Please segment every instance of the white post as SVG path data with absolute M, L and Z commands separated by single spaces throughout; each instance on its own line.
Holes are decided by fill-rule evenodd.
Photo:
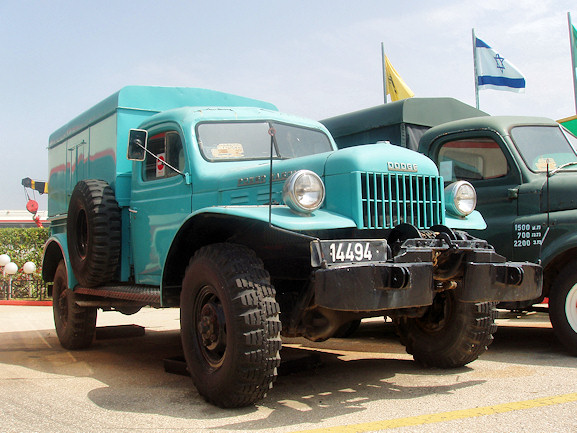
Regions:
M 569 32 L 570 42 L 571 54 L 571 58 L 572 72 L 574 92 L 575 111 L 577 115 L 577 81 L 576 64 L 577 58 L 576 60 L 574 54 L 576 49 L 573 34 L 573 26 L 571 20 L 570 12 L 567 13 L 568 18 Z
M 474 28 L 472 30 L 473 56 L 474 62 L 474 73 L 475 91 L 476 107 L 478 110 L 480 106 L 479 99 L 478 78 L 477 64 L 476 53 L 476 38 Z
M 24 264 L 22 269 L 26 275 L 26 277 L 28 288 L 28 293 L 30 298 L 32 298 L 31 273 L 32 275 L 36 270 L 36 266 L 33 262 L 29 261 Z
M 8 300 L 12 299 L 11 298 L 12 292 L 12 276 L 18 272 L 18 265 L 17 265 L 13 262 L 8 262 L 4 267 L 5 273 L 9 275 L 10 276 L 9 281 Z
M 385 57 L 384 44 L 385 43 L 381 42 L 382 66 L 383 80 L 384 100 L 385 105 L 387 102 L 387 79 L 386 72 Z

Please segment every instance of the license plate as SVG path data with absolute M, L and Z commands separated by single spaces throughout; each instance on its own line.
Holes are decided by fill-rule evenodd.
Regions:
M 386 240 L 347 240 L 329 241 L 321 240 L 312 242 L 313 246 L 312 263 L 314 267 L 324 265 L 328 266 L 332 265 L 386 261 L 387 257 L 387 245 Z

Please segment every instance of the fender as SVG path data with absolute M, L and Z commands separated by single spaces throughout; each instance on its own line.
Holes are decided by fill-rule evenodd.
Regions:
M 181 239 L 180 233 L 195 217 L 212 214 L 223 215 L 262 222 L 268 224 L 269 220 L 269 205 L 256 205 L 254 206 L 229 206 L 205 207 L 197 210 L 190 214 L 183 222 L 180 229 L 176 232 L 172 240 L 163 264 L 161 280 L 161 287 L 164 287 L 167 283 L 175 278 L 175 272 L 186 267 L 187 263 L 179 263 L 180 259 L 175 253 L 179 250 Z M 270 210 L 270 219 L 273 225 L 277 227 L 298 232 L 330 229 L 353 228 L 357 227 L 354 220 L 337 213 L 321 209 L 314 212 L 310 215 L 298 214 L 283 205 L 275 205 Z M 479 211 L 475 211 L 465 219 L 448 218 L 446 226 L 454 229 L 469 228 L 482 229 L 486 228 L 485 222 Z M 170 266 L 173 261 L 180 264 L 176 267 Z M 171 283 L 176 284 L 179 278 Z
M 461 229 L 466 230 L 470 229 L 477 230 L 483 230 L 487 228 L 486 222 L 480 212 L 475 210 L 471 214 L 464 218 L 460 218 L 450 215 L 448 212 L 445 217 L 445 225 L 452 229 Z
M 272 206 L 271 213 L 271 221 L 273 225 L 289 230 L 302 231 L 345 228 L 355 228 L 356 224 L 352 219 L 333 212 L 320 209 L 309 215 L 301 214 L 297 214 L 284 205 Z M 200 209 L 192 213 L 184 222 L 198 215 L 207 213 L 227 215 L 256 220 L 269 223 L 269 205 L 258 205 L 256 206 L 230 206 L 208 207 Z
M 577 232 L 573 232 L 566 235 L 560 237 L 556 239 L 549 244 L 544 247 L 541 253 L 541 265 L 545 268 L 552 262 L 560 255 L 564 252 L 577 247 Z M 545 242 L 547 245 L 547 241 L 545 238 Z
M 70 265 L 67 243 L 67 237 L 65 233 L 59 233 L 51 236 L 47 241 L 44 247 L 44 252 L 42 262 L 42 276 L 45 281 L 50 282 L 54 282 L 54 275 L 59 262 L 62 258 L 64 260 L 67 272 L 68 282 L 68 288 L 74 288 L 78 283 L 72 271 L 71 264 Z
M 174 235 L 166 256 L 163 261 L 161 281 L 161 289 L 163 306 L 177 305 L 176 300 L 179 294 L 179 285 L 181 281 L 189 259 L 202 244 L 193 245 L 184 233 L 193 225 L 196 218 L 204 216 L 219 215 L 229 216 L 233 218 L 259 222 L 268 225 L 269 219 L 269 205 L 264 205 L 256 206 L 229 206 L 207 207 L 199 209 L 189 215 L 182 223 L 179 229 Z M 287 230 L 298 231 L 310 231 L 326 229 L 355 228 L 356 224 L 353 220 L 336 213 L 320 209 L 307 216 L 303 214 L 300 215 L 292 211 L 286 206 L 272 206 L 271 213 L 271 219 L 274 226 Z

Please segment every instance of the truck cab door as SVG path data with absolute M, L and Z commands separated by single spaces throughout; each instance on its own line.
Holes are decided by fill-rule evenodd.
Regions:
M 167 125 L 150 130 L 148 134 L 147 150 L 144 161 L 134 162 L 130 208 L 131 247 L 134 269 L 135 283 L 140 284 L 148 284 L 160 286 L 164 263 L 174 236 L 191 210 L 192 187 L 183 174 L 189 167 L 186 161 L 186 152 L 181 132 L 174 126 Z M 169 165 L 178 170 L 171 169 Z
M 432 149 L 435 161 L 446 184 L 459 180 L 469 181 L 475 188 L 477 193 L 477 207 L 487 222 L 487 229 L 482 231 L 471 231 L 472 235 L 489 241 L 499 253 L 510 259 L 514 256 L 513 242 L 514 226 L 518 213 L 518 208 L 516 192 L 520 183 L 521 175 L 506 146 L 498 135 L 487 132 L 456 134 L 439 138 L 433 145 Z

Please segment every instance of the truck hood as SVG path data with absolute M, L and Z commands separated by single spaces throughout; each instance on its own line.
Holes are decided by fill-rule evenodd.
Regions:
M 432 160 L 425 156 L 413 151 L 386 143 L 371 144 L 346 148 L 329 154 L 325 168 L 325 175 L 329 176 L 349 173 L 357 171 L 381 173 L 394 172 L 403 172 L 433 176 L 438 176 L 438 171 Z
M 403 172 L 431 176 L 438 176 L 438 171 L 434 163 L 427 157 L 411 150 L 383 143 L 366 145 L 303 157 L 284 160 L 274 160 L 272 169 L 274 190 L 282 189 L 282 183 L 295 171 L 305 169 L 313 171 L 323 178 L 331 176 L 355 172 L 394 173 L 399 173 Z M 212 174 L 216 181 L 212 185 L 218 185 L 221 191 L 256 185 L 269 185 L 270 167 L 269 161 L 263 161 L 257 164 L 253 161 L 245 163 L 227 163 L 221 166 L 226 169 L 216 173 L 212 169 Z M 202 175 L 205 179 L 211 176 L 208 171 Z M 280 184 L 280 189 L 275 185 Z M 212 182 L 204 182 L 210 185 Z
M 309 226 L 324 215 L 330 215 L 336 221 L 332 226 L 320 221 L 316 226 L 325 228 L 334 226 L 345 227 L 355 226 L 360 229 L 378 229 L 391 228 L 401 223 L 409 223 L 423 229 L 435 224 L 444 224 L 443 183 L 433 162 L 426 157 L 413 151 L 387 144 L 378 144 L 360 146 L 303 157 L 284 160 L 272 160 L 272 177 L 270 163 L 264 160 L 255 165 L 255 161 L 216 163 L 204 167 L 207 173 L 193 173 L 201 182 L 192 181 L 194 193 L 193 209 L 202 209 L 220 206 L 222 212 L 237 212 L 244 207 L 256 207 L 249 212 L 256 212 L 263 206 L 284 204 L 282 192 L 285 181 L 294 172 L 304 169 L 314 171 L 323 179 L 326 192 L 324 205 L 308 220 Z M 380 205 L 388 200 L 396 201 L 394 208 Z M 428 199 L 429 205 L 419 206 L 419 197 Z

